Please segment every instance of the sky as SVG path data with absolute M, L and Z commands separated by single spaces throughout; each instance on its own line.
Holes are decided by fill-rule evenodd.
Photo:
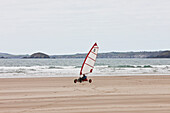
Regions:
M 31 54 L 35 52 L 44 52 L 51 55 L 58 54 L 71 54 L 88 52 L 92 45 L 97 42 L 99 46 L 99 52 L 126 51 L 137 51 L 170 50 L 170 0 L 0 0 L 0 52 L 15 54 Z

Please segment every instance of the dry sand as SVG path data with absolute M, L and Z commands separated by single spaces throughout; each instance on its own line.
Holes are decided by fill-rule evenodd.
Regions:
M 93 83 L 89 84 L 88 82 L 74 84 L 73 82 L 74 78 L 26 78 L 4 79 L 0 79 L 0 113 L 66 113 L 70 112 L 75 113 L 108 113 L 106 112 L 115 113 L 170 113 L 170 76 L 129 76 L 115 77 L 90 77 L 93 79 Z

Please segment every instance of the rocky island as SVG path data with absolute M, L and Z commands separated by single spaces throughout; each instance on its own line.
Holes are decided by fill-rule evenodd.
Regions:
M 35 53 L 30 56 L 30 58 L 50 58 L 50 56 L 44 53 L 38 52 L 39 53 Z

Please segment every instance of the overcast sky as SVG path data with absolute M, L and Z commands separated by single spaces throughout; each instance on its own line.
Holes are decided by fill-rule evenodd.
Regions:
M 165 50 L 170 49 L 170 0 L 0 0 L 0 52 L 6 52 L 14 54 L 29 54 L 40 51 L 49 54 L 71 54 L 78 53 L 87 52 L 96 41 L 100 48 L 100 52 L 119 51 L 133 51 L 156 50 Z

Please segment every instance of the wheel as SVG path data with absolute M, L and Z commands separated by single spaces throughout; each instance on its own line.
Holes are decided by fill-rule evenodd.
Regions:
M 74 83 L 77 83 L 77 79 L 76 80 L 75 78 Z
M 82 83 L 82 79 L 80 79 L 79 82 Z
M 92 81 L 92 79 L 89 79 L 89 83 L 93 82 Z

